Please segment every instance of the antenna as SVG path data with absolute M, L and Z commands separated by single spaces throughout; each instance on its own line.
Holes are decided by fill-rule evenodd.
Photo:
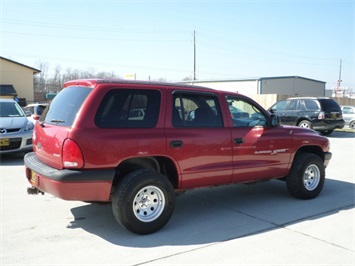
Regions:
M 196 80 L 196 37 L 195 39 L 196 35 L 196 31 L 194 29 L 194 42 L 193 40 L 194 46 L 194 65 L 193 76 L 193 80 Z

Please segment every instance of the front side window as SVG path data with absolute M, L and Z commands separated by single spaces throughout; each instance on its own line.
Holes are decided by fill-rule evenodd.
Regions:
M 155 90 L 125 89 L 112 89 L 104 97 L 99 107 L 95 117 L 95 122 L 98 127 L 105 128 L 152 128 L 156 126 L 158 120 L 161 100 L 161 95 L 159 91 Z
M 212 94 L 197 93 L 175 92 L 173 99 L 173 114 L 172 123 L 174 127 L 223 127 L 223 122 L 219 104 L 216 96 Z
M 253 104 L 243 99 L 241 99 L 235 96 L 225 96 L 229 107 L 230 114 L 232 118 L 234 127 L 246 127 L 265 126 L 267 121 L 265 116 L 259 108 Z
M 282 111 L 286 110 L 286 107 L 287 101 L 285 100 L 281 101 L 279 101 L 279 102 L 273 105 L 271 109 L 274 111 Z

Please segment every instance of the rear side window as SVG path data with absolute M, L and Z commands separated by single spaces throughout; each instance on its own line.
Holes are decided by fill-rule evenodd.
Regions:
M 95 123 L 98 127 L 105 128 L 152 128 L 156 126 L 158 120 L 161 100 L 161 93 L 157 90 L 121 89 L 113 89 L 108 92 L 103 99 L 99 107 L 95 117 Z
M 40 119 L 40 122 L 44 122 L 48 124 L 53 124 L 61 126 L 71 126 L 73 123 L 77 113 L 86 98 L 92 90 L 91 88 L 83 87 L 69 87 L 62 90 L 53 100 L 47 109 L 45 109 Z
M 173 98 L 172 123 L 174 127 L 223 127 L 223 123 L 220 108 L 217 97 L 212 94 L 197 93 L 189 92 L 174 92 Z
M 314 111 L 320 110 L 320 108 L 317 102 L 318 101 L 312 100 L 304 100 L 305 107 L 307 110 Z

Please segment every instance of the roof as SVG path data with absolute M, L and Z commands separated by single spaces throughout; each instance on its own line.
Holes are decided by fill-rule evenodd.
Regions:
M 6 96 L 4 95 L 12 96 L 16 96 L 17 94 L 16 90 L 14 89 L 13 85 L 1 84 L 0 85 L 0 95 Z
M 63 88 L 64 88 L 77 85 L 81 86 L 94 87 L 98 84 L 106 83 L 125 84 L 150 85 L 148 86 L 164 86 L 177 88 L 194 89 L 199 89 L 215 91 L 216 90 L 211 88 L 200 86 L 183 84 L 179 83 L 171 83 L 165 82 L 149 81 L 133 80 L 115 79 L 81 79 L 77 80 L 73 80 L 65 82 Z
M 33 70 L 33 74 L 36 74 L 41 72 L 40 70 L 26 65 L 20 63 L 9 59 L 5 58 L 1 56 L 0 55 L 0 59 L 7 61 L 11 63 L 13 63 L 26 68 Z
M 315 82 L 326 83 L 326 82 L 318 80 L 308 78 L 299 76 L 276 76 L 272 77 L 254 77 L 250 78 L 232 79 L 227 79 L 217 80 L 219 79 L 213 80 L 194 80 L 182 81 L 178 83 L 197 83 L 216 82 L 232 82 L 251 81 L 258 81 L 274 79 L 285 79 L 296 78 L 313 81 Z
M 8 99 L 0 98 L 0 102 L 17 102 L 12 99 Z

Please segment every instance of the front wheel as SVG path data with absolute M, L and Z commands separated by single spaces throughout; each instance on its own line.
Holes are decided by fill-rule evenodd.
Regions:
M 351 129 L 355 129 L 355 121 L 351 121 L 349 125 L 349 126 Z
M 172 185 L 167 178 L 154 170 L 146 169 L 140 169 L 129 173 L 118 185 L 113 195 L 112 202 L 112 207 L 113 213 L 117 221 L 127 230 L 137 234 L 149 234 L 157 231 L 166 225 L 173 213 L 175 205 L 175 193 Z
M 308 153 L 301 153 L 296 155 L 289 174 L 286 178 L 286 182 L 287 188 L 291 195 L 297 198 L 304 199 L 311 199 L 316 197 L 321 191 L 324 185 L 325 179 L 325 168 L 322 159 L 318 156 L 314 154 Z

